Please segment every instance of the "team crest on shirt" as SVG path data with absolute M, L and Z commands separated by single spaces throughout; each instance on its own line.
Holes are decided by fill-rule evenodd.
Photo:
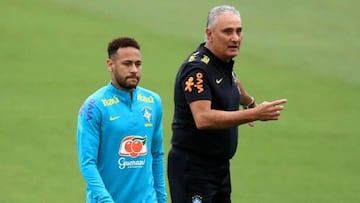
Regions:
M 199 195 L 196 195 L 192 196 L 192 203 L 202 203 L 202 197 Z
M 143 115 L 143 119 L 144 119 L 146 123 L 145 122 L 145 127 L 151 127 L 152 125 L 152 111 L 150 107 L 145 107 L 141 110 Z

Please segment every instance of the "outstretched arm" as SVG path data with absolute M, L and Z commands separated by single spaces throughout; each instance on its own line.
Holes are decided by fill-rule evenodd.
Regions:
M 237 126 L 242 124 L 259 120 L 261 121 L 278 120 L 280 116 L 280 111 L 284 109 L 284 106 L 281 105 L 287 102 L 286 98 L 269 102 L 264 102 L 260 104 L 253 108 L 243 110 L 235 111 L 227 111 L 217 110 L 211 109 L 211 101 L 207 100 L 201 100 L 190 103 L 190 108 L 192 112 L 195 122 L 197 129 L 220 129 L 232 127 Z

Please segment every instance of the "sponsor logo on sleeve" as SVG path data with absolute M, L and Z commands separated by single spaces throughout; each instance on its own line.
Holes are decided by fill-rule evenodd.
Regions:
M 94 99 L 90 99 L 88 103 L 83 104 L 81 108 L 79 113 L 80 115 L 81 116 L 86 115 L 86 120 L 88 121 L 93 119 L 93 111 L 95 104 L 96 101 Z
M 185 83 L 185 88 L 183 89 L 187 92 L 192 92 L 194 87 L 195 89 L 196 87 L 197 93 L 202 93 L 204 91 L 203 82 L 203 74 L 201 72 L 197 72 L 199 73 L 196 73 L 196 79 L 192 76 L 189 77 Z

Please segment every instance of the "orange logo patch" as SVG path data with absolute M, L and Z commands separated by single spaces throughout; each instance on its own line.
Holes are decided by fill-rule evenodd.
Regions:
M 183 90 L 190 92 L 192 92 L 192 87 L 196 88 L 197 89 L 197 93 L 200 93 L 204 91 L 203 84 L 203 74 L 199 72 L 196 75 L 196 82 L 195 84 L 194 77 L 192 77 L 192 76 L 188 78 L 188 79 L 185 83 L 185 89 Z
M 192 92 L 192 86 L 194 86 L 194 78 L 193 77 L 189 77 L 185 84 L 185 89 L 183 90 L 190 92 Z

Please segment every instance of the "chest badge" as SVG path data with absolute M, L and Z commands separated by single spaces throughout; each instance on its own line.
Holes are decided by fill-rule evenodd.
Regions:
M 152 111 L 150 107 L 145 107 L 142 109 L 143 119 L 144 119 L 146 123 L 145 122 L 145 127 L 151 127 L 152 125 Z

